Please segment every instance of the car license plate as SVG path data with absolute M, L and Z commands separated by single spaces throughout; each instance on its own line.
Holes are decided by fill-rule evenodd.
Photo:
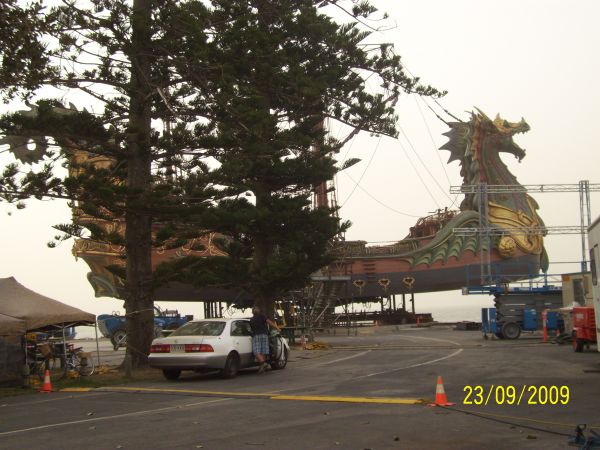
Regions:
M 175 353 L 180 352 L 185 352 L 185 348 L 184 344 L 171 344 L 171 352 Z

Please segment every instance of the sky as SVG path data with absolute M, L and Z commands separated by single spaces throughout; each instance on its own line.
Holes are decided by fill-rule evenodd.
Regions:
M 577 184 L 581 179 L 600 184 L 598 169 L 600 165 L 598 113 L 600 102 L 600 86 L 597 81 L 600 70 L 600 30 L 597 26 L 600 3 L 594 0 L 563 1 L 553 0 L 506 0 L 502 2 L 483 2 L 475 0 L 372 0 L 373 5 L 389 14 L 386 31 L 373 33 L 371 40 L 392 43 L 407 69 L 425 83 L 449 92 L 439 103 L 449 112 L 465 121 L 475 106 L 493 118 L 498 112 L 504 119 L 515 122 L 525 118 L 532 130 L 514 139 L 528 153 L 520 163 L 515 158 L 504 158 L 505 162 L 521 184 Z M 401 132 L 399 139 L 360 135 L 342 150 L 340 158 L 361 158 L 361 162 L 336 177 L 341 217 L 353 223 L 345 239 L 374 242 L 399 240 L 405 237 L 417 218 L 460 201 L 449 193 L 450 187 L 462 184 L 457 161 L 446 165 L 450 153 L 437 150 L 447 140 L 442 134 L 449 128 L 431 112 L 427 104 L 446 120 L 451 120 L 436 103 L 411 95 L 402 95 L 397 105 Z M 95 297 L 86 277 L 88 265 L 72 256 L 70 241 L 50 250 L 45 244 L 56 234 L 51 226 L 69 221 L 70 212 L 66 204 L 56 201 L 30 201 L 24 211 L 0 202 L 0 278 L 12 276 L 32 290 L 95 314 L 122 311 L 122 301 Z M 437 320 L 477 320 L 481 306 L 492 306 L 488 296 L 464 296 L 458 291 L 431 294 L 419 294 L 416 299 L 417 312 L 432 312 Z M 539 214 L 548 226 L 580 225 L 578 193 L 532 194 L 540 205 Z M 550 235 L 545 242 L 551 261 L 549 273 L 556 274 L 580 271 L 581 237 L 577 235 Z M 183 314 L 201 315 L 202 303 L 159 303 L 162 307 L 177 308 Z M 591 193 L 591 220 L 600 214 L 600 195 Z M 8 162 L 6 155 L 0 155 L 0 166 Z

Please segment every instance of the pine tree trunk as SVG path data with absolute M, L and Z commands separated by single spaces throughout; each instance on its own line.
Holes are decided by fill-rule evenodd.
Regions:
M 151 230 L 152 220 L 147 207 L 147 202 L 151 179 L 151 163 L 150 140 L 151 125 L 150 98 L 152 90 L 147 77 L 150 73 L 149 46 L 151 42 L 150 22 L 152 6 L 152 0 L 134 0 L 132 19 L 132 41 L 130 57 L 132 64 L 130 87 L 130 102 L 128 136 L 127 161 L 128 172 L 127 181 L 128 186 L 125 241 L 127 258 L 126 273 L 126 284 L 127 292 L 125 302 L 127 317 L 127 355 L 134 368 L 147 365 L 147 357 L 154 332 L 151 251 Z
M 272 247 L 265 236 L 261 234 L 256 234 L 253 236 L 254 248 L 252 263 L 252 268 L 257 287 L 253 293 L 255 306 L 258 306 L 267 317 L 272 318 L 274 313 L 274 306 L 275 302 L 274 293 L 269 291 L 267 288 L 261 285 L 261 277 L 260 273 L 267 265 L 270 257 L 273 251 Z M 254 189 L 256 200 L 256 209 L 260 210 L 264 208 L 269 208 L 270 203 L 270 194 L 267 188 L 261 186 Z

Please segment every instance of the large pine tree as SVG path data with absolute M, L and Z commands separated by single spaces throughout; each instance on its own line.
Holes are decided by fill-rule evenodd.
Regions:
M 153 308 L 153 280 L 151 258 L 153 221 L 189 216 L 203 200 L 195 194 L 194 200 L 184 200 L 185 188 L 176 182 L 173 173 L 192 170 L 180 156 L 191 147 L 186 125 L 203 118 L 191 111 L 179 111 L 193 88 L 189 86 L 188 73 L 178 73 L 171 59 L 182 48 L 173 48 L 171 37 L 190 34 L 199 42 L 206 42 L 205 26 L 209 13 L 203 2 L 136 0 L 129 2 L 102 0 L 64 2 L 52 7 L 45 7 L 35 1 L 28 4 L 11 0 L 0 10 L 0 35 L 5 45 L 0 46 L 0 90 L 6 102 L 21 97 L 29 107 L 28 111 L 9 114 L 1 119 L 0 132 L 18 160 L 5 167 L 1 179 L 1 196 L 16 203 L 32 196 L 69 199 L 76 208 L 75 223 L 58 227 L 67 234 L 80 235 L 84 224 L 90 240 L 125 245 L 125 308 L 127 315 L 128 355 L 134 366 L 144 365 L 154 331 Z M 195 22 L 191 22 L 181 15 L 181 6 L 192 7 L 196 10 Z M 124 221 L 126 230 L 110 228 L 105 225 L 115 219 Z M 61 164 L 69 165 L 69 176 L 62 176 Z M 49 92 L 56 95 L 52 100 L 38 100 Z M 35 143 L 36 151 L 27 150 L 30 143 Z M 40 162 L 41 166 L 22 167 Z M 172 236 L 161 233 L 163 240 Z
M 182 62 L 197 61 L 188 67 L 194 87 L 212 100 L 206 104 L 204 96 L 191 100 L 191 105 L 209 120 L 199 129 L 198 142 L 218 164 L 207 176 L 205 182 L 220 187 L 220 201 L 205 225 L 232 237 L 225 245 L 230 261 L 177 261 L 172 267 L 171 278 L 202 284 L 206 282 L 206 271 L 224 269 L 215 277 L 223 283 L 244 288 L 254 303 L 270 314 L 277 299 L 290 290 L 305 287 L 311 274 L 331 262 L 326 245 L 348 225 L 339 221 L 332 208 L 311 208 L 311 192 L 332 178 L 338 169 L 334 157 L 343 143 L 327 135 L 322 125 L 327 118 L 352 129 L 394 136 L 397 130 L 393 105 L 400 92 L 418 92 L 424 95 L 440 95 L 435 89 L 418 85 L 418 80 L 405 74 L 399 58 L 388 45 L 369 45 L 370 32 L 361 25 L 377 12 L 366 2 L 328 2 L 308 0 L 223 0 L 215 3 L 210 26 L 211 35 L 210 50 L 182 41 L 181 46 L 189 45 L 190 53 Z M 327 7 L 339 12 L 340 21 L 336 21 L 323 10 Z M 367 87 L 367 78 L 379 89 L 371 92 Z M 241 302 L 238 306 L 252 306 Z

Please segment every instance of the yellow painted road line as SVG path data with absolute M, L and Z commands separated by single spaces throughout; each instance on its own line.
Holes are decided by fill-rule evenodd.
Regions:
M 72 388 L 63 388 L 58 390 L 61 392 L 89 392 L 93 390 L 95 390 L 95 388 L 80 388 L 74 387 Z
M 406 404 L 411 405 L 422 404 L 426 402 L 424 399 L 408 398 L 363 397 L 325 396 L 297 395 L 284 395 L 272 393 L 223 392 L 219 391 L 176 389 L 148 388 L 138 387 L 113 387 L 111 388 L 100 388 L 99 391 L 120 392 L 137 392 L 160 393 L 168 393 L 191 394 L 223 397 L 238 398 L 242 397 L 257 398 L 263 398 L 275 400 L 304 401 L 336 402 L 345 403 L 367 403 L 390 404 Z
M 365 403 L 388 404 L 399 404 L 416 405 L 425 403 L 425 400 L 412 398 L 388 398 L 366 397 L 350 397 L 328 396 L 308 396 L 296 395 L 298 396 L 290 395 L 277 395 L 269 398 L 273 400 L 284 400 L 307 401 L 328 402 L 351 403 Z

